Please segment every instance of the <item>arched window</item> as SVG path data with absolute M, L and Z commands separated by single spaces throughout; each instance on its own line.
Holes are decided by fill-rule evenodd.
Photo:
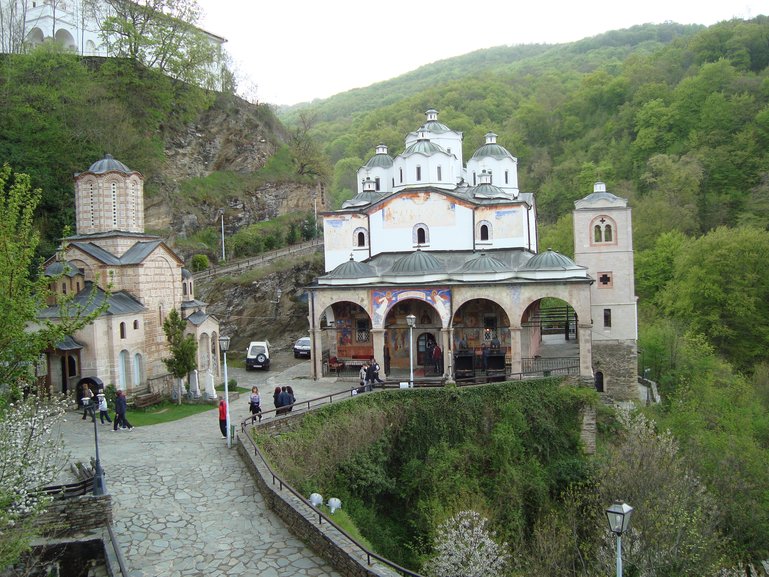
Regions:
M 140 325 L 139 324 L 139 320 L 134 320 L 133 322 L 133 326 L 134 330 L 138 330 Z
M 121 322 L 119 326 L 120 336 L 121 340 L 126 338 L 126 324 L 125 322 Z
M 505 170 L 504 174 L 504 178 L 505 184 L 509 184 L 509 170 Z
M 183 282 L 183 296 L 186 296 L 187 294 L 187 283 L 185 282 Z
M 375 180 L 375 189 L 378 193 L 380 191 L 381 187 L 380 181 L 380 177 L 376 177 Z
M 399 170 L 400 183 L 403 183 L 403 170 L 401 167 Z
M 142 355 L 139 353 L 135 353 L 134 357 L 133 366 L 133 381 L 134 385 L 141 385 L 143 381 L 143 366 Z
M 424 245 L 429 244 L 430 240 L 429 235 L 429 230 L 427 226 L 423 223 L 419 223 L 413 227 L 412 234 L 412 243 L 416 245 Z
M 417 182 L 421 181 L 421 166 L 417 165 L 419 166 L 416 166 L 416 180 Z
M 442 168 L 439 164 L 439 166 L 437 166 L 437 180 L 440 181 L 442 180 Z
M 480 240 L 485 241 L 489 240 L 489 231 L 488 226 L 484 224 L 485 225 L 481 225 L 480 232 Z
M 119 370 L 118 379 L 118 388 L 121 390 L 126 390 L 128 384 L 127 380 L 130 375 L 130 358 L 129 354 L 127 350 L 122 350 L 120 353 L 120 357 L 118 369 Z
M 479 242 L 490 242 L 492 239 L 492 225 L 489 221 L 485 220 L 480 220 L 476 225 L 476 237 Z
M 591 224 L 592 228 L 592 240 L 593 244 L 608 244 L 606 243 L 616 244 L 616 234 L 615 236 L 616 225 L 612 219 L 604 215 L 595 218 Z
M 368 232 L 364 227 L 360 227 L 355 229 L 353 237 L 353 243 L 354 247 L 359 248 L 364 248 L 368 246 Z

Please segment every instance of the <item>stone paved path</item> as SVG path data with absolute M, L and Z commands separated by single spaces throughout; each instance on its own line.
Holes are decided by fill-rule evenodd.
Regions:
M 247 470 L 234 449 L 228 449 L 219 431 L 216 408 L 179 421 L 113 433 L 111 426 L 97 424 L 101 457 L 107 490 L 113 496 L 114 528 L 133 577 L 142 577 L 335 576 L 339 574 L 290 533 L 277 516 L 267 509 Z M 81 414 L 69 413 L 61 433 L 73 458 L 87 463 L 94 452 L 94 434 L 92 421 L 81 421 Z M 313 383 L 300 374 L 298 380 L 289 372 L 269 376 L 270 383 L 291 384 L 305 398 L 339 390 L 340 386 L 333 382 Z M 247 402 L 242 398 L 232 402 L 232 422 L 247 415 Z M 307 371 L 307 365 L 297 365 L 292 371 Z

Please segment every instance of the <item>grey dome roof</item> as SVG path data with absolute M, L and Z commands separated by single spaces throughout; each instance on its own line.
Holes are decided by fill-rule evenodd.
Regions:
M 521 270 L 557 270 L 580 269 L 580 267 L 571 259 L 549 248 L 547 250 L 534 256 L 525 264 L 521 268 Z
M 411 145 L 403 152 L 403 156 L 417 153 L 421 153 L 426 155 L 430 155 L 434 153 L 444 153 L 446 152 L 441 146 L 426 139 L 421 139 Z
M 507 272 L 511 269 L 501 261 L 482 252 L 480 255 L 464 263 L 462 267 L 456 272 L 465 273 L 477 273 L 500 272 Z
M 352 198 L 344 201 L 341 208 L 351 208 L 368 205 L 378 201 L 382 198 L 383 194 L 384 193 L 365 191 L 358 194 Z
M 487 143 L 476 150 L 472 157 L 474 159 L 478 159 L 490 157 L 497 159 L 502 159 L 507 158 L 514 159 L 513 155 L 504 147 L 495 143 Z
M 500 198 L 509 199 L 510 195 L 495 185 L 487 183 L 482 183 L 468 189 L 468 195 L 478 198 Z
M 373 267 L 366 263 L 355 261 L 352 257 L 347 261 L 337 266 L 325 276 L 325 278 L 346 279 L 354 279 L 378 276 L 375 270 Z
M 127 167 L 126 165 L 112 157 L 110 154 L 106 154 L 104 158 L 92 164 L 88 170 L 93 173 L 100 174 L 112 171 L 121 172 L 127 174 L 134 172 Z
M 608 202 L 614 203 L 622 199 L 609 192 L 603 191 L 601 192 L 594 192 L 585 197 L 582 200 L 589 202 L 593 202 L 601 200 L 610 201 Z
M 417 250 L 395 261 L 389 271 L 389 273 L 396 274 L 409 275 L 432 274 L 445 272 L 445 266 L 435 257 L 429 253 Z
M 452 130 L 444 124 L 436 120 L 428 121 L 420 127 L 420 130 L 427 131 L 434 133 L 444 133 L 449 132 Z
M 394 159 L 390 155 L 378 153 L 373 156 L 368 160 L 364 166 L 366 168 L 389 168 L 393 166 Z
M 186 268 L 182 268 L 181 273 L 182 279 L 184 279 L 184 280 L 193 278 L 193 276 L 191 272 Z
M 73 277 L 79 274 L 83 274 L 82 270 L 71 262 L 69 261 L 64 262 L 57 260 L 47 266 L 44 271 L 46 276 L 52 276 L 64 275 L 69 277 Z

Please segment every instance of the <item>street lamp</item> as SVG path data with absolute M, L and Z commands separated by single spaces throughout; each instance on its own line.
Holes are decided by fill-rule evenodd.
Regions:
M 413 362 L 413 329 L 416 322 L 416 318 L 414 314 L 410 314 L 406 316 L 406 321 L 409 328 L 409 351 L 410 373 L 410 379 L 409 383 L 412 388 L 414 383 Z
M 226 260 L 225 255 L 225 247 L 224 224 L 224 209 L 220 209 L 221 223 L 221 241 L 222 259 L 223 263 Z
M 220 335 L 219 340 L 219 347 L 223 355 L 224 380 L 225 392 L 226 420 L 226 431 L 227 447 L 230 448 L 231 444 L 230 415 L 230 410 L 228 394 L 228 382 L 227 359 L 227 354 L 230 344 L 230 337 Z
M 616 536 L 617 547 L 616 574 L 617 577 L 622 577 L 622 564 L 621 541 L 622 534 L 626 532 L 629 528 L 633 508 L 625 503 L 621 502 L 616 502 L 606 510 L 610 529 Z
M 106 492 L 103 470 L 101 466 L 100 459 L 98 439 L 98 429 L 95 418 L 96 405 L 91 397 L 83 397 L 81 400 L 85 409 L 89 412 L 92 418 L 94 426 L 95 446 L 95 472 L 93 490 L 93 495 L 104 495 Z

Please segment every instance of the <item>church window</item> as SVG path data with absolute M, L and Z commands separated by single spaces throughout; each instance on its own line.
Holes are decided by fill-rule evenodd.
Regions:
M 375 189 L 378 193 L 381 189 L 381 184 L 380 177 L 376 177 L 375 180 Z
M 134 320 L 133 323 L 133 328 L 134 330 L 138 330 L 139 328 L 139 320 Z
M 126 324 L 125 322 L 121 322 L 119 326 L 120 338 L 125 340 L 126 336 Z
M 606 308 L 608 309 L 603 309 L 604 324 L 604 328 L 611 328 L 611 321 L 612 323 L 611 314 L 611 309 Z
M 412 240 L 413 244 L 418 246 L 421 245 L 429 244 L 429 230 L 427 226 L 423 223 L 419 223 L 413 227 L 412 232 Z
M 600 216 L 592 221 L 592 244 L 605 244 L 607 243 L 616 244 L 616 237 L 615 233 L 616 227 L 614 221 L 610 218 L 606 216 Z
M 598 288 L 613 288 L 613 277 L 611 272 L 598 272 Z
M 363 248 L 368 246 L 368 236 L 367 231 L 364 227 L 355 228 L 353 242 L 354 246 L 359 248 Z
M 81 287 L 80 283 L 78 280 L 76 283 L 76 290 L 79 294 Z
M 442 168 L 439 164 L 439 166 L 437 166 L 437 180 L 440 182 L 442 179 Z
M 480 228 L 480 240 L 485 241 L 489 240 L 489 233 L 488 226 L 484 224 Z
M 473 172 L 473 186 L 475 186 L 477 185 L 477 181 L 476 174 L 477 173 Z
M 183 296 L 187 296 L 187 283 L 185 282 L 184 281 L 182 285 L 183 291 Z
M 490 242 L 492 239 L 492 226 L 490 222 L 486 220 L 480 220 L 476 225 L 476 237 L 479 242 Z
M 141 353 L 135 353 L 134 357 L 133 368 L 133 381 L 134 385 L 140 385 L 143 381 L 143 361 Z
M 67 287 L 65 283 L 63 283 L 62 282 L 61 287 L 62 294 L 67 294 Z
M 403 181 L 403 169 L 401 168 L 399 170 L 399 174 L 400 182 L 402 185 Z
M 421 181 L 421 166 L 417 166 L 416 169 L 416 181 L 419 182 Z
M 504 175 L 504 180 L 505 184 L 509 184 L 509 171 L 507 170 L 505 170 Z
M 126 350 L 122 350 L 120 354 L 118 381 L 118 388 L 121 390 L 125 390 L 127 387 L 127 380 L 130 375 L 130 365 L 129 367 L 130 359 L 129 352 Z
M 111 185 L 112 209 L 113 217 L 113 226 L 117 227 L 118 223 L 118 211 L 117 188 L 117 183 L 113 182 Z

